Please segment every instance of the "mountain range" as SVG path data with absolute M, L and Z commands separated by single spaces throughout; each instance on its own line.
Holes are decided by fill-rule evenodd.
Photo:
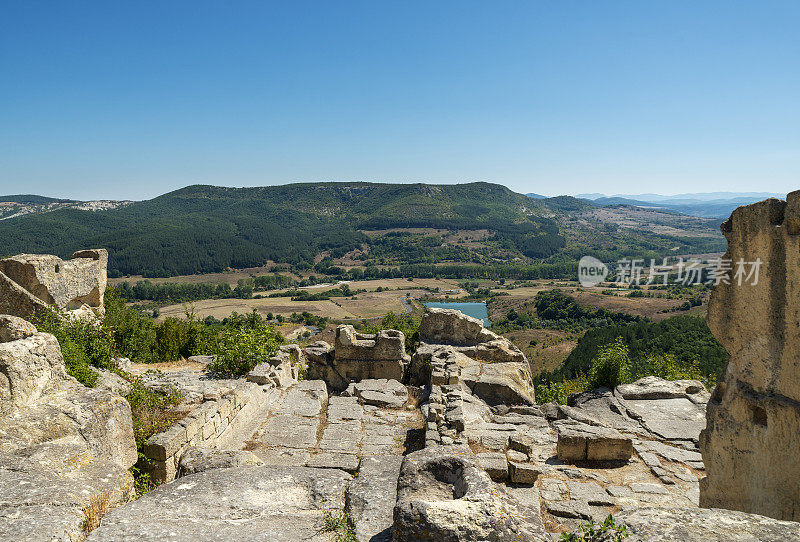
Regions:
M 92 209 L 83 202 L 59 202 L 63 207 L 0 220 L 0 246 L 4 256 L 24 252 L 51 253 L 64 257 L 76 250 L 89 247 L 106 247 L 110 252 L 109 275 L 171 276 L 259 266 L 269 261 L 287 263 L 300 269 L 330 265 L 392 266 L 414 264 L 439 265 L 445 263 L 525 266 L 574 262 L 586 253 L 610 261 L 625 255 L 647 257 L 724 250 L 724 241 L 718 229 L 720 221 L 684 216 L 669 210 L 658 210 L 626 205 L 604 205 L 568 196 L 535 199 L 496 184 L 476 183 L 449 185 L 357 183 L 301 183 L 278 186 L 235 188 L 194 185 L 140 202 L 114 202 L 107 208 Z M 44 198 L 35 204 L 56 205 Z

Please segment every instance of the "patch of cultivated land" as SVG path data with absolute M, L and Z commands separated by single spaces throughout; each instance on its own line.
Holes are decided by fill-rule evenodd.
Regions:
M 528 359 L 532 374 L 535 377 L 542 373 L 552 372 L 560 367 L 576 345 L 579 335 L 558 330 L 542 329 L 528 329 L 502 334 L 522 350 Z M 532 340 L 535 344 L 531 345 Z
M 338 319 L 359 319 L 380 317 L 391 311 L 399 314 L 407 312 L 407 306 L 403 301 L 409 293 L 414 300 L 427 293 L 422 287 L 438 288 L 442 290 L 459 289 L 456 281 L 430 279 L 386 279 L 347 283 L 352 290 L 364 289 L 369 290 L 351 297 L 334 297 L 329 300 L 313 301 L 292 301 L 290 297 L 283 297 L 252 299 L 213 299 L 196 301 L 188 304 L 176 304 L 164 306 L 160 310 L 160 318 L 185 316 L 186 308 L 190 306 L 198 317 L 203 318 L 210 316 L 220 319 L 227 317 L 233 312 L 245 314 L 255 310 L 263 316 L 271 313 L 285 316 L 306 311 L 314 315 Z M 322 292 L 338 287 L 334 284 L 323 286 L 303 288 L 312 292 Z M 376 292 L 378 287 L 390 289 L 382 292 Z
M 582 290 L 570 293 L 582 305 L 603 308 L 611 311 L 620 312 L 643 317 L 658 321 L 680 314 L 686 314 L 686 311 L 670 312 L 661 311 L 672 309 L 683 303 L 685 299 L 671 299 L 652 297 L 630 298 L 624 296 L 629 292 L 624 290 L 622 295 L 603 295 L 598 292 Z

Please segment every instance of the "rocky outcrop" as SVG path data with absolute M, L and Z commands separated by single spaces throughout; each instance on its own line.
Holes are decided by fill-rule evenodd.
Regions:
M 75 541 L 83 538 L 109 509 L 133 497 L 133 479 L 128 469 L 137 461 L 130 406 L 126 400 L 112 392 L 87 388 L 66 374 L 61 351 L 54 336 L 38 332 L 31 324 L 10 316 L 0 316 L 0 336 L 5 342 L 0 343 L 0 540 Z
M 484 470 L 479 467 L 475 457 L 468 448 L 455 446 L 432 446 L 406 456 L 401 467 L 394 513 L 394 542 L 439 541 L 443 542 L 486 541 L 549 541 L 550 537 L 544 529 L 538 508 L 518 501 L 501 486 L 495 484 Z
M 425 313 L 420 324 L 419 335 L 421 342 L 431 344 L 446 344 L 474 359 L 491 363 L 504 362 L 522 363 L 527 366 L 527 361 L 524 355 L 515 345 L 508 340 L 486 329 L 482 320 L 464 314 L 457 310 L 451 309 L 429 308 Z
M 723 260 L 732 262 L 733 268 L 715 288 L 710 300 L 707 319 L 710 329 L 730 354 L 730 361 L 708 403 L 707 416 L 708 425 L 701 438 L 701 447 L 708 475 L 701 483 L 701 505 L 756 513 L 780 519 L 800 520 L 800 357 L 800 306 L 797 302 L 800 294 L 800 191 L 788 194 L 786 202 L 772 199 L 736 209 L 721 227 L 729 246 Z M 757 283 L 751 278 L 740 281 L 736 273 L 739 260 L 746 262 L 761 262 Z
M 103 300 L 107 279 L 107 267 L 108 255 L 105 248 L 75 252 L 70 260 L 65 261 L 53 255 L 23 254 L 0 260 L 0 313 L 29 318 L 42 309 L 52 307 L 64 311 L 77 311 L 83 314 L 93 314 L 102 315 L 104 311 Z
M 4 340 L 0 345 L 0 401 L 5 401 L 14 406 L 21 407 L 35 403 L 44 392 L 68 381 L 58 341 L 50 334 L 38 333 L 34 326 L 21 318 L 4 315 L 0 323 Z

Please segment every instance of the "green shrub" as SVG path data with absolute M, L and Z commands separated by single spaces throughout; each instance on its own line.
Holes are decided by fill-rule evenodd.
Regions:
M 131 469 L 134 479 L 134 488 L 138 497 L 159 485 L 151 479 L 152 461 L 143 454 L 144 445 L 149 437 L 172 426 L 183 417 L 185 413 L 174 409 L 183 398 L 177 389 L 151 390 L 143 385 L 140 378 L 122 372 L 118 373 L 131 384 L 131 390 L 125 397 L 131 407 L 134 433 L 138 454 L 138 461 Z
M 579 526 L 576 533 L 563 533 L 559 540 L 563 542 L 620 542 L 629 536 L 627 528 L 624 524 L 617 524 L 611 514 L 603 522 L 598 524 L 591 520 Z
M 613 388 L 619 385 L 631 382 L 630 363 L 628 348 L 621 338 L 617 338 L 614 342 L 601 348 L 589 371 L 588 380 L 589 389 L 593 389 L 603 387 Z
M 548 382 L 537 385 L 535 389 L 535 395 L 537 403 L 542 404 L 554 401 L 560 404 L 566 404 L 568 396 L 573 393 L 577 393 L 585 391 L 589 388 L 587 378 L 583 375 L 579 375 L 575 378 L 558 382 Z
M 74 377 L 86 386 L 92 387 L 96 384 L 97 376 L 89 367 L 111 368 L 111 359 L 115 354 L 115 345 L 111 333 L 95 321 L 75 321 L 69 320 L 64 316 L 51 311 L 42 311 L 33 319 L 33 323 L 39 331 L 53 334 L 59 342 L 64 360 L 67 373 Z
M 248 372 L 259 363 L 267 361 L 276 353 L 279 347 L 283 342 L 283 337 L 275 331 L 271 325 L 262 320 L 255 311 L 252 315 L 244 318 L 240 317 L 240 321 L 233 321 L 228 323 L 223 330 L 216 349 L 216 360 L 208 366 L 209 371 L 226 376 L 241 376 Z

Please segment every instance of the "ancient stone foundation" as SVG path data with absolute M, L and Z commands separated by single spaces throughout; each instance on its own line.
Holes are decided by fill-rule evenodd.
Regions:
M 716 507 L 755 513 L 781 519 L 800 520 L 800 301 L 800 191 L 788 194 L 786 202 L 772 199 L 736 209 L 721 227 L 729 246 L 724 258 L 733 262 L 733 272 L 729 273 L 729 284 L 724 281 L 715 288 L 710 301 L 707 320 L 713 333 L 731 355 L 729 363 L 707 406 L 707 427 L 700 437 L 701 448 L 708 475 L 700 484 L 700 504 L 704 507 Z M 751 279 L 740 283 L 735 274 L 737 261 L 754 262 L 762 261 L 757 284 Z

